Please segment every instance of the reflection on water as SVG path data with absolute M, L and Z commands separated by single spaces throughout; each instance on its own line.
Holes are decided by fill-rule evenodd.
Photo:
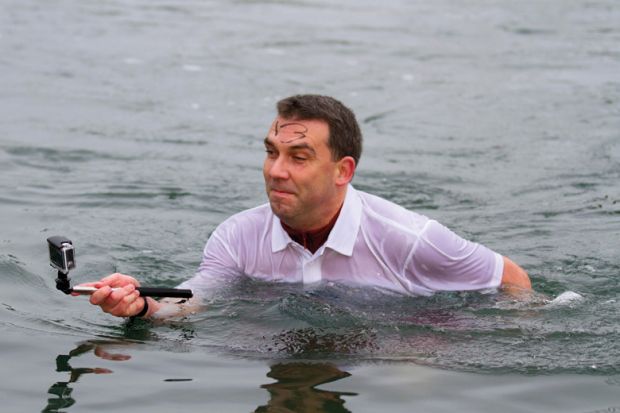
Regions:
M 275 383 L 265 384 L 260 387 L 269 391 L 270 399 L 267 405 L 258 407 L 254 412 L 261 413 L 305 413 L 324 412 L 337 413 L 350 412 L 344 406 L 343 396 L 356 396 L 358 393 L 329 391 L 315 388 L 320 385 L 336 381 L 350 376 L 350 374 L 341 370 L 331 363 L 314 363 L 292 362 L 290 363 L 280 363 L 272 365 L 267 376 L 276 380 Z
M 91 368 L 85 367 L 74 368 L 68 363 L 71 359 L 93 351 L 95 355 L 106 360 L 123 361 L 130 360 L 130 356 L 118 353 L 113 353 L 109 352 L 104 348 L 113 344 L 117 345 L 122 343 L 118 342 L 114 343 L 109 341 L 88 341 L 80 344 L 66 354 L 61 354 L 56 357 L 56 372 L 69 372 L 69 377 L 67 381 L 58 381 L 50 386 L 48 393 L 56 397 L 48 399 L 47 406 L 41 411 L 46 412 L 58 412 L 75 404 L 76 400 L 72 397 L 73 389 L 71 384 L 77 382 L 83 374 L 109 374 L 113 372 L 109 369 L 96 367 Z
M 343 396 L 356 396 L 358 393 L 330 391 L 316 388 L 320 385 L 333 382 L 350 376 L 350 373 L 343 371 L 332 363 L 324 362 L 280 362 L 270 366 L 267 376 L 276 382 L 260 385 L 260 388 L 267 390 L 269 394 L 269 400 L 267 404 L 256 408 L 255 412 L 268 412 L 315 413 L 328 412 L 332 413 L 349 412 L 344 406 Z M 66 354 L 59 354 L 56 358 L 56 372 L 69 374 L 67 380 L 56 382 L 49 387 L 48 394 L 55 396 L 49 398 L 42 412 L 47 413 L 65 411 L 79 402 L 73 397 L 74 386 L 82 376 L 89 374 L 110 374 L 114 372 L 110 369 L 98 367 L 74 367 L 70 364 L 70 360 L 92 352 L 97 357 L 105 360 L 116 361 L 128 361 L 132 359 L 131 355 L 119 352 L 119 348 L 128 348 L 136 343 L 128 341 L 112 340 L 90 340 L 80 343 Z M 193 378 L 167 378 L 162 381 L 171 383 L 192 382 Z

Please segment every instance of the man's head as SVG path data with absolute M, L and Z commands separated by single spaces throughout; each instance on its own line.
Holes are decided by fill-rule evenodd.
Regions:
M 264 141 L 267 154 L 263 169 L 267 193 L 273 213 L 290 227 L 300 230 L 311 230 L 320 228 L 329 222 L 338 211 L 344 201 L 347 186 L 353 176 L 361 151 L 361 134 L 353 113 L 338 101 L 330 97 L 313 95 L 302 95 L 291 97 L 278 102 L 278 115 L 274 121 Z
M 351 156 L 358 166 L 362 150 L 362 134 L 354 113 L 339 101 L 329 96 L 306 94 L 308 95 L 296 95 L 280 100 L 277 104 L 278 115 L 284 119 L 293 120 L 322 120 L 329 126 L 329 134 L 328 145 L 335 161 L 345 156 Z

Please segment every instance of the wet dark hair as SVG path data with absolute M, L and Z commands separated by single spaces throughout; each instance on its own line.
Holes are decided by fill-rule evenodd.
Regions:
M 294 120 L 321 120 L 327 123 L 329 127 L 329 135 L 328 144 L 334 160 L 339 160 L 346 156 L 351 156 L 358 165 L 362 150 L 362 133 L 353 112 L 339 101 L 329 96 L 306 94 L 293 96 L 280 100 L 277 104 L 278 113 L 282 118 Z

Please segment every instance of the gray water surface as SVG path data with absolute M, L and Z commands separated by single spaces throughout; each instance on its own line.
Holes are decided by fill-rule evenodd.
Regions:
M 402 1 L 79 1 L 5 0 L 0 6 L 0 267 L 1 397 L 5 411 L 283 411 L 342 412 L 409 411 L 604 412 L 620 408 L 620 6 L 615 1 L 548 0 L 543 2 L 449 1 L 426 3 Z M 173 286 L 193 275 L 207 237 L 219 222 L 236 212 L 265 202 L 261 173 L 262 141 L 280 97 L 307 92 L 336 96 L 356 112 L 364 133 L 366 147 L 353 185 L 445 223 L 460 234 L 512 258 L 530 273 L 537 295 L 523 302 L 502 294 L 452 293 L 419 298 L 333 285 L 276 285 L 248 280 L 233 281 L 214 292 L 205 311 L 166 324 L 126 323 L 96 311 L 83 297 L 67 297 L 55 290 L 54 273 L 48 265 L 45 238 L 60 233 L 76 242 L 78 268 L 71 274 L 75 282 L 89 281 L 116 271 L 135 275 L 144 285 Z M 548 301 L 569 290 L 583 299 L 549 306 Z

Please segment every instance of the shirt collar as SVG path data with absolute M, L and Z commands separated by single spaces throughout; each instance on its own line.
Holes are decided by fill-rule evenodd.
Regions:
M 287 245 L 293 241 L 283 228 L 278 217 L 272 212 L 272 222 L 271 237 L 272 251 L 273 253 L 281 251 L 285 249 Z
M 343 205 L 338 218 L 324 246 L 332 249 L 343 255 L 350 256 L 352 255 L 360 225 L 362 212 L 362 204 L 359 196 L 353 186 L 349 184 Z M 283 228 L 278 217 L 272 214 L 272 232 L 271 230 L 272 252 L 274 253 L 285 249 L 287 245 L 293 241 Z

